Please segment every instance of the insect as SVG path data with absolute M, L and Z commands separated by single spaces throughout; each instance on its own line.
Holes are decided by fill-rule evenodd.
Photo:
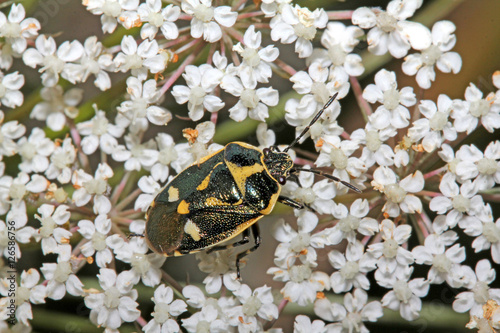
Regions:
M 305 208 L 304 204 L 280 195 L 281 187 L 290 175 L 300 171 L 308 171 L 339 182 L 352 189 L 359 192 L 356 187 L 331 175 L 312 169 L 305 169 L 295 166 L 288 152 L 308 131 L 326 109 L 336 98 L 336 93 L 315 116 L 309 124 L 293 142 L 281 152 L 276 145 L 262 150 L 254 146 L 241 142 L 231 142 L 219 151 L 205 157 L 180 172 L 156 197 L 147 210 L 145 237 L 148 246 L 155 252 L 168 256 L 179 256 L 204 250 L 215 251 L 245 244 L 250 241 L 250 229 L 254 239 L 254 246 L 236 256 L 237 277 L 240 277 L 240 260 L 259 247 L 261 240 L 256 222 L 264 216 L 270 214 L 278 201 L 294 208 Z M 242 233 L 242 239 L 228 246 L 220 243 L 231 239 Z

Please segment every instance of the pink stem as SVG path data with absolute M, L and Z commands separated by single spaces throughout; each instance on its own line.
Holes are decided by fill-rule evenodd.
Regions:
M 354 11 L 350 10 L 347 10 L 343 11 L 337 11 L 327 12 L 328 18 L 330 20 L 350 20 L 352 19 L 352 15 Z
M 196 49 L 189 55 L 179 67 L 170 77 L 165 83 L 160 90 L 162 95 L 164 95 L 181 75 L 183 73 L 186 66 L 192 63 L 198 54 L 200 50 L 204 43 L 200 43 Z M 193 44 L 200 42 L 199 40 L 195 40 L 189 44 Z
M 253 17 L 265 15 L 264 14 L 262 11 L 256 11 L 254 12 L 250 12 L 239 14 L 237 18 L 237 21 L 240 20 Z M 243 0 L 245 1 L 247 0 Z
M 353 89 L 354 94 L 358 103 L 358 104 L 365 115 L 368 116 L 372 114 L 373 112 L 371 107 L 368 103 L 362 96 L 362 89 L 360 84 L 357 78 L 351 76 L 350 79 L 351 85 Z
M 447 166 L 446 166 L 439 168 L 433 171 L 429 172 L 424 175 L 424 179 L 430 178 L 446 170 L 447 170 Z

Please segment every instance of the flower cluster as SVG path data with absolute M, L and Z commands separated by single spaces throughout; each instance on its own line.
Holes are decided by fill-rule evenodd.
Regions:
M 293 314 L 294 332 L 365 332 L 389 309 L 398 312 L 404 321 L 419 319 L 432 285 L 457 291 L 449 310 L 470 315 L 469 328 L 480 327 L 481 333 L 500 328 L 500 290 L 492 286 L 500 260 L 500 218 L 494 217 L 500 181 L 500 141 L 492 140 L 483 145 L 465 139 L 475 134 L 496 133 L 500 126 L 500 70 L 492 74 L 492 91 L 486 95 L 472 82 L 456 100 L 442 93 L 435 100 L 422 98 L 436 79 L 435 68 L 444 73 L 459 73 L 463 61 L 455 51 L 455 25 L 449 21 L 436 21 L 429 29 L 414 17 L 424 5 L 422 0 L 391 0 L 385 9 L 364 7 L 345 11 L 306 8 L 287 0 L 240 1 L 182 0 L 83 0 L 88 13 L 100 17 L 104 37 L 88 36 L 82 40 L 60 40 L 27 14 L 23 4 L 15 3 L 0 10 L 0 300 L 0 331 L 28 332 L 37 327 L 37 304 L 78 298 L 87 309 L 90 323 L 110 333 L 119 332 L 122 327 L 135 325 L 145 332 L 283 332 L 274 325 L 290 302 L 306 308 L 319 319 L 313 320 L 299 312 Z M 288 146 L 295 166 L 286 180 L 282 179 L 278 200 L 294 207 L 293 213 L 276 219 L 270 234 L 278 241 L 271 266 L 263 268 L 272 283 L 246 281 L 244 254 L 256 249 L 243 246 L 195 254 L 205 278 L 177 282 L 164 267 L 176 265 L 165 256 L 151 251 L 146 229 L 146 213 L 163 186 L 190 165 L 199 165 L 225 147 L 218 143 L 254 138 L 257 147 L 278 149 L 274 121 L 281 116 L 299 134 L 315 143 L 313 152 Z M 194 238 L 207 237 L 191 219 L 182 224 L 180 205 L 162 213 L 162 224 Z M 414 86 L 400 86 L 396 72 L 372 67 L 364 61 L 366 54 L 392 56 L 404 75 L 416 76 Z M 341 117 L 343 101 L 352 92 L 359 105 L 358 128 L 346 132 Z M 212 216 L 233 204 L 211 197 L 204 201 Z M 24 86 L 34 68 L 39 74 L 38 91 Z M 243 240 L 234 237 L 235 245 L 246 245 L 250 235 L 239 226 L 235 234 L 243 233 Z M 193 185 L 191 191 L 202 191 L 213 179 L 208 172 L 202 183 Z M 41 263 L 28 259 L 35 248 L 43 259 Z M 170 203 L 188 194 L 168 193 Z M 349 191 L 346 182 L 362 190 L 361 195 Z M 219 234 L 222 227 L 213 224 L 208 233 Z M 374 74 L 373 82 L 362 81 L 362 74 Z M 234 204 L 256 210 L 246 200 Z M 96 273 L 92 278 L 84 276 L 85 268 Z M 241 262 L 243 280 L 236 277 Z M 337 96 L 330 106 L 323 108 L 333 95 Z

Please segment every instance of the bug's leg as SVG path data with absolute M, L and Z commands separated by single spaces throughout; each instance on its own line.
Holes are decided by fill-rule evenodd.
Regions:
M 131 239 L 133 237 L 145 237 L 145 234 L 130 233 L 127 237 L 127 239 Z
M 240 271 L 240 262 L 242 258 L 243 258 L 254 251 L 260 246 L 261 240 L 259 228 L 257 223 L 254 223 L 251 227 L 253 236 L 254 238 L 254 246 L 250 248 L 245 251 L 238 254 L 236 258 L 236 263 L 237 277 L 239 280 L 241 276 Z
M 312 169 L 307 169 L 298 167 L 294 167 L 294 169 L 290 172 L 295 173 L 301 171 L 313 173 L 329 179 L 333 180 L 342 184 L 350 189 L 359 193 L 362 191 L 353 185 L 337 177 L 324 172 L 320 170 Z
M 314 209 L 309 205 L 301 203 L 287 197 L 282 196 L 278 196 L 278 201 L 293 208 L 299 209 L 303 209 L 306 208 L 315 213 L 317 213 L 315 209 Z
M 306 208 L 305 207 L 305 205 L 287 197 L 282 196 L 278 196 L 278 201 L 293 208 L 300 209 Z
M 231 244 L 225 245 L 216 246 L 212 247 L 205 252 L 209 254 L 216 251 L 224 250 L 243 245 L 247 244 L 250 240 L 249 229 L 245 229 L 242 233 L 242 239 L 239 241 Z

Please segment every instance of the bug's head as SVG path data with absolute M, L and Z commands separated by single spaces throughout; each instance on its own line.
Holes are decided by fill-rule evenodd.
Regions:
M 291 157 L 288 153 L 279 151 L 277 147 L 272 147 L 270 148 L 266 148 L 263 150 L 264 156 L 264 162 L 269 171 L 274 178 L 282 185 L 286 183 L 286 178 L 288 178 L 290 174 L 290 170 L 293 168 L 294 164 Z

